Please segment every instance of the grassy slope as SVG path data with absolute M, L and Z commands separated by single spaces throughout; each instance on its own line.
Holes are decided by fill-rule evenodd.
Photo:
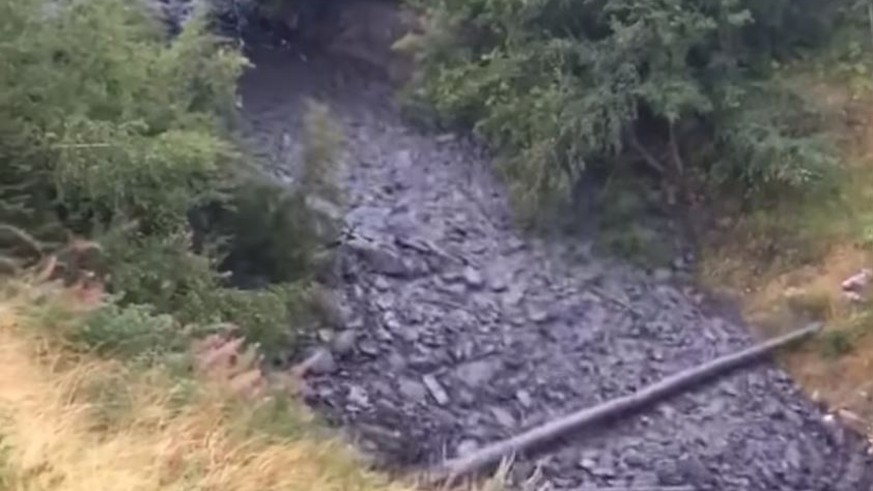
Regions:
M 830 115 L 830 129 L 839 146 L 845 173 L 839 180 L 837 195 L 808 197 L 801 202 L 763 210 L 739 219 L 724 219 L 720 230 L 714 231 L 704 252 L 700 275 L 704 284 L 740 300 L 745 318 L 765 336 L 784 331 L 813 319 L 826 322 L 825 334 L 815 343 L 786 355 L 782 361 L 810 394 L 825 401 L 833 408 L 847 408 L 868 421 L 873 421 L 873 321 L 869 306 L 850 303 L 841 293 L 840 282 L 864 268 L 873 266 L 873 115 L 873 95 L 853 90 L 846 81 L 808 73 L 793 75 L 812 99 L 822 104 Z
M 0 444 L 0 490 L 23 490 L 106 491 L 189 490 L 265 491 L 272 490 L 318 491 L 401 491 L 409 488 L 365 471 L 349 450 L 340 441 L 309 436 L 278 438 L 253 430 L 252 411 L 256 404 L 237 404 L 227 392 L 202 382 L 184 402 L 180 402 L 178 380 L 159 370 L 138 374 L 118 362 L 73 354 L 50 333 L 60 326 L 33 326 L 34 303 L 26 296 L 4 294 L 0 301 Z M 59 296 L 49 302 L 61 302 Z

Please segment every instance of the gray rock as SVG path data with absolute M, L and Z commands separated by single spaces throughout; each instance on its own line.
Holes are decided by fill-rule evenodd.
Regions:
M 578 466 L 582 469 L 591 472 L 597 467 L 597 463 L 595 459 L 590 457 L 584 457 L 578 462 Z
M 516 421 L 512 414 L 507 410 L 501 407 L 492 407 L 491 412 L 497 422 L 501 425 L 507 428 L 512 428 L 516 426 Z
M 354 351 L 357 340 L 357 333 L 352 330 L 344 330 L 335 335 L 331 343 L 331 348 L 334 354 L 341 357 L 348 356 Z
M 678 466 L 678 471 L 683 475 L 691 482 L 698 484 L 707 484 L 712 480 L 713 476 L 711 472 L 706 467 L 697 456 L 689 455 L 679 461 Z
M 491 289 L 496 292 L 502 292 L 507 290 L 509 283 L 508 278 L 504 275 L 500 274 L 496 274 L 489 277 L 488 284 Z
M 795 472 L 802 468 L 803 462 L 798 443 L 795 441 L 791 441 L 787 446 L 783 458 L 783 463 L 787 466 L 787 470 Z
M 456 448 L 456 455 L 460 457 L 467 456 L 478 450 L 479 446 L 475 440 L 470 439 L 466 439 L 459 442 Z
M 484 359 L 466 363 L 460 366 L 455 369 L 455 376 L 464 383 L 473 388 L 479 387 L 490 382 L 500 369 L 500 361 L 493 359 Z
M 484 280 L 481 273 L 478 270 L 471 266 L 466 266 L 463 271 L 463 277 L 465 282 L 470 286 L 474 288 L 479 288 L 484 284 Z
M 387 279 L 381 276 L 376 276 L 373 281 L 373 284 L 375 288 L 381 291 L 385 291 L 389 290 L 391 286 Z
M 402 378 L 398 384 L 400 393 L 406 398 L 414 402 L 424 402 L 427 396 L 427 389 L 421 384 L 413 380 Z
M 509 307 L 518 306 L 521 302 L 524 297 L 525 293 L 525 289 L 524 285 L 520 283 L 515 283 L 517 284 L 510 285 L 507 290 L 503 292 L 502 299 L 504 305 Z
M 430 374 L 423 377 L 423 383 L 437 403 L 444 406 L 449 403 L 449 397 L 447 393 L 434 376 Z
M 366 390 L 362 387 L 358 385 L 354 385 L 349 388 L 347 399 L 353 406 L 364 408 L 370 406 L 369 396 Z
M 388 276 L 401 277 L 401 278 L 410 276 L 412 272 L 411 270 L 399 255 L 389 249 L 385 246 L 380 246 L 371 242 L 358 239 L 347 242 L 347 244 L 350 248 L 358 253 L 363 260 L 368 264 L 377 272 Z
M 634 473 L 632 482 L 634 487 L 644 488 L 649 487 L 653 488 L 659 485 L 659 480 L 657 474 L 653 472 L 647 472 L 642 472 Z
M 538 306 L 532 305 L 528 305 L 527 310 L 527 316 L 530 321 L 536 323 L 543 323 L 549 320 L 551 316 L 547 310 Z
M 671 279 L 673 274 L 670 270 L 662 268 L 654 270 L 652 275 L 654 280 L 660 282 L 666 282 Z
M 304 368 L 303 372 L 318 375 L 322 375 L 334 373 L 338 368 L 333 356 L 327 349 L 319 348 L 310 355 L 302 364 Z
M 318 329 L 318 337 L 321 342 L 327 343 L 331 341 L 334 337 L 334 331 L 330 329 Z
M 530 394 L 527 390 L 521 389 L 516 392 L 516 397 L 523 407 L 527 408 L 531 408 L 533 406 L 533 402 L 532 398 Z
M 369 341 L 364 341 L 359 344 L 359 350 L 364 354 L 375 357 L 380 354 L 380 350 L 377 344 L 373 342 Z

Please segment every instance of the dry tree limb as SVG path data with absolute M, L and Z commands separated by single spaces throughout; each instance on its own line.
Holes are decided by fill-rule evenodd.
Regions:
M 757 360 L 778 348 L 792 344 L 817 333 L 821 328 L 821 324 L 814 324 L 802 329 L 780 336 L 738 352 L 724 356 L 695 367 L 680 372 L 628 395 L 605 402 L 596 406 L 578 411 L 533 428 L 513 437 L 491 444 L 469 455 L 449 460 L 429 472 L 430 479 L 434 482 L 449 480 L 479 471 L 504 459 L 529 450 L 568 434 L 645 407 L 709 379 L 719 376 Z

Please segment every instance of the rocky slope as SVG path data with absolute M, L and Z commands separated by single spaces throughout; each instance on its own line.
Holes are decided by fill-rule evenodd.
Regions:
M 345 185 L 351 204 L 346 218 L 348 233 L 342 248 L 342 280 L 336 288 L 347 318 L 309 382 L 307 400 L 332 421 L 350 429 L 362 447 L 392 467 L 418 466 L 463 453 L 552 417 L 626 393 L 668 375 L 752 343 L 743 326 L 705 310 L 702 295 L 678 283 L 687 258 L 677 258 L 675 271 L 660 270 L 652 274 L 592 254 L 583 242 L 529 240 L 513 227 L 504 191 L 489 170 L 487 155 L 463 137 L 421 134 L 401 121 L 388 84 L 349 60 L 266 50 L 253 56 L 257 67 L 243 83 L 249 142 L 271 163 L 276 174 L 289 174 L 304 96 L 326 101 L 344 127 L 348 140 Z M 521 480 L 540 468 L 544 481 L 561 490 L 590 485 L 693 485 L 697 489 L 778 490 L 869 490 L 873 484 L 873 468 L 861 440 L 829 422 L 777 367 L 765 363 L 592 432 L 575 435 L 541 455 L 521 457 L 513 475 Z

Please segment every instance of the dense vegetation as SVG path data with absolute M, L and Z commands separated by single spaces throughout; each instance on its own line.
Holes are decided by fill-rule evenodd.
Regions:
M 182 324 L 237 323 L 250 340 L 260 342 L 268 349 L 286 346 L 308 300 L 312 260 L 317 244 L 313 235 L 313 217 L 305 208 L 306 194 L 275 187 L 242 167 L 243 158 L 231 142 L 227 123 L 233 120 L 236 80 L 246 63 L 233 44 L 209 34 L 202 14 L 170 41 L 166 29 L 140 3 L 121 0 L 68 1 L 12 0 L 0 2 L 0 211 L 2 264 L 8 273 L 58 260 L 67 282 L 81 282 L 84 272 L 131 311 L 117 313 L 115 323 L 103 319 L 88 336 L 92 343 L 107 346 L 145 342 L 155 348 L 178 348 Z M 253 250 L 266 251 L 259 264 L 250 265 L 242 272 L 249 275 L 272 271 L 270 288 L 248 291 L 232 288 L 218 266 L 235 254 L 244 256 Z M 325 114 L 314 120 L 313 131 L 325 130 Z M 330 159 L 323 156 L 306 165 L 310 170 Z M 172 321 L 152 314 L 171 314 Z
M 628 0 L 441 0 L 421 3 L 432 23 L 420 45 L 424 68 L 417 83 L 417 95 L 433 105 L 444 121 L 472 127 L 505 153 L 502 167 L 525 209 L 536 209 L 556 199 L 567 199 L 586 170 L 611 172 L 617 169 L 639 168 L 662 183 L 677 201 L 689 198 L 688 189 L 726 189 L 736 196 L 759 196 L 805 188 L 830 174 L 835 161 L 819 134 L 819 118 L 809 100 L 784 85 L 779 69 L 807 51 L 825 45 L 837 28 L 844 27 L 859 7 L 847 1 L 725 0 L 658 0 L 643 2 Z

